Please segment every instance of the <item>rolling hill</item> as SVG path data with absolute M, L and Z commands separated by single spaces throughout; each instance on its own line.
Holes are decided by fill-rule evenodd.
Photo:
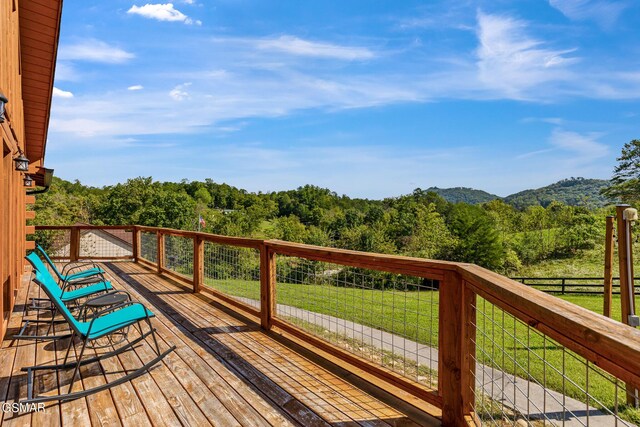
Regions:
M 432 187 L 425 190 L 429 192 L 435 192 L 446 200 L 453 203 L 464 202 L 470 204 L 478 204 L 487 202 L 496 199 L 500 199 L 501 197 L 484 191 L 466 187 L 443 188 Z
M 466 187 L 444 188 L 432 187 L 425 190 L 437 193 L 448 201 L 454 203 L 463 202 L 471 204 L 484 203 L 496 199 L 500 199 L 520 209 L 535 205 L 548 206 L 551 202 L 556 201 L 569 205 L 603 206 L 612 202 L 599 192 L 610 183 L 606 180 L 579 178 L 568 178 L 541 188 L 525 190 L 503 198 L 485 191 Z
M 544 207 L 548 206 L 551 202 L 556 201 L 569 205 L 574 205 L 603 206 L 611 202 L 608 198 L 600 194 L 601 189 L 609 185 L 609 180 L 577 178 L 569 178 L 557 182 L 547 186 L 536 189 L 525 190 L 508 196 L 504 198 L 505 202 L 511 204 L 520 209 L 533 205 L 540 205 Z

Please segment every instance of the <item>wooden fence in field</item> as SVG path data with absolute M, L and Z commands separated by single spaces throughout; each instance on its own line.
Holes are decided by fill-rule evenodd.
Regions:
M 602 295 L 604 291 L 604 277 L 511 277 L 511 279 L 531 287 L 552 294 L 569 295 L 573 294 L 592 295 Z M 613 295 L 620 295 L 620 286 L 619 277 L 613 277 Z M 640 295 L 640 287 L 634 291 L 636 295 Z M 634 281 L 640 284 L 640 277 L 636 277 Z

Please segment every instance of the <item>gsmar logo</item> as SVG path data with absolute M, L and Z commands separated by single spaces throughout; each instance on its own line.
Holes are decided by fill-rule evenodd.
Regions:
M 14 403 L 3 402 L 1 404 L 2 412 L 9 413 L 35 412 L 45 412 L 45 404 L 41 402 L 42 403 L 28 403 L 12 402 Z

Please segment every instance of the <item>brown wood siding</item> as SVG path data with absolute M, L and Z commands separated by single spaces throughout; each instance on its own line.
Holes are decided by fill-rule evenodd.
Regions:
M 0 237 L 0 298 L 0 311 L 1 315 L 0 338 L 5 336 L 10 313 L 13 308 L 15 293 L 18 287 L 23 269 L 22 257 L 24 253 L 25 241 L 25 218 L 24 191 L 22 187 L 21 174 L 15 171 L 13 161 L 19 147 L 25 148 L 22 94 L 22 85 L 20 71 L 19 23 L 18 10 L 14 11 L 11 2 L 2 1 L 0 5 L 0 54 L 3 59 L 0 63 L 0 90 L 9 100 L 5 122 L 0 125 L 0 133 L 2 152 L 2 160 L 0 164 Z
M 34 203 L 34 196 L 27 196 L 22 174 L 14 169 L 13 159 L 21 149 L 34 165 L 42 165 L 47 131 L 57 45 L 61 4 L 60 0 L 17 1 L 18 8 L 14 8 L 14 1 L 0 1 L 0 84 L 0 91 L 10 100 L 6 107 L 6 121 L 0 125 L 0 145 L 2 157 L 0 163 L 0 341 L 4 338 L 15 299 L 24 271 L 24 257 L 26 250 L 33 248 L 33 242 L 26 242 L 26 233 L 33 233 L 33 227 L 26 227 L 27 217 L 34 218 L 34 212 L 26 213 L 27 203 Z

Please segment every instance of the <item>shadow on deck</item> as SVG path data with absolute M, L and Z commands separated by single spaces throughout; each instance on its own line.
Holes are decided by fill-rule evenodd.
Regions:
M 161 349 L 174 345 L 178 348 L 145 375 L 111 389 L 75 401 L 47 405 L 44 412 L 15 414 L 0 411 L 3 426 L 48 425 L 185 425 L 199 426 L 216 425 L 276 426 L 293 425 L 439 425 L 439 421 L 378 388 L 356 378 L 350 373 L 271 333 L 265 334 L 255 322 L 232 311 L 202 294 L 193 294 L 189 288 L 137 264 L 126 262 L 103 263 L 116 288 L 126 290 L 155 313 L 154 326 L 158 329 Z M 15 342 L 9 337 L 19 329 L 28 296 L 38 296 L 39 290 L 35 284 L 25 284 L 20 290 L 7 336 L 0 351 L 0 402 L 10 403 L 26 396 L 26 375 L 19 368 L 29 365 L 51 363 L 62 358 L 68 341 L 50 343 Z M 118 356 L 81 368 L 82 381 L 77 386 L 88 388 L 113 380 L 153 358 L 154 354 L 149 344 L 143 343 Z M 37 376 L 34 387 L 38 393 L 55 393 L 69 382 L 70 373 L 48 374 Z M 132 329 L 128 338 L 134 340 L 138 333 Z M 112 347 L 91 350 L 97 352 L 109 351 Z

